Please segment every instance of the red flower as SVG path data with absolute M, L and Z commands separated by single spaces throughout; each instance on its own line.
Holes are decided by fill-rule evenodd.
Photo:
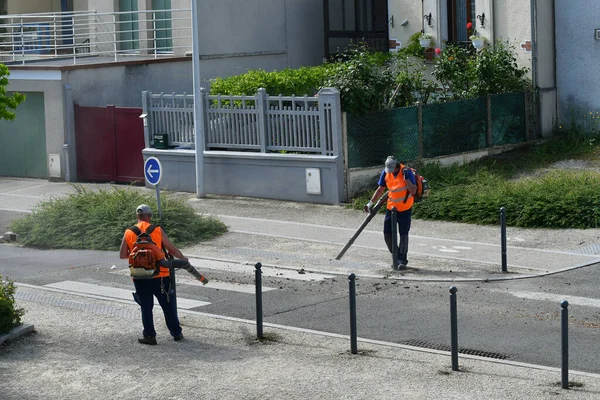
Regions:
M 442 51 L 440 48 L 436 48 L 435 51 L 436 54 L 439 55 L 443 52 Z
M 471 29 L 473 25 L 472 24 L 471 22 L 468 22 L 466 26 L 468 28 L 466 29 Z

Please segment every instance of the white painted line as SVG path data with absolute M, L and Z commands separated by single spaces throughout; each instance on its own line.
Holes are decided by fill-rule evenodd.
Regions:
M 122 289 L 111 287 L 72 281 L 64 281 L 46 285 L 46 287 L 84 294 L 87 294 L 107 297 L 124 300 L 133 300 L 132 294 L 132 290 Z M 198 301 L 177 297 L 177 304 L 178 308 L 186 309 L 190 309 L 211 304 L 208 302 Z M 155 299 L 155 304 L 158 304 L 156 298 Z
M 11 190 L 4 192 L 0 192 L 0 194 L 4 194 L 13 193 L 21 191 L 28 190 L 41 187 L 47 186 L 47 184 L 43 183 L 45 184 L 41 184 L 25 187 L 18 189 Z
M 33 211 L 29 210 L 22 210 L 7 208 L 0 208 L 0 211 L 18 212 L 23 213 L 33 213 Z
M 24 198 L 39 199 L 50 199 L 47 197 L 38 196 L 28 195 L 16 194 L 4 193 L 0 193 L 0 196 L 20 197 Z
M 584 297 L 565 295 L 557 294 L 553 294 L 538 292 L 515 292 L 511 291 L 507 293 L 519 298 L 531 300 L 546 301 L 553 302 L 558 304 L 564 300 L 568 301 L 570 305 L 574 305 L 585 306 L 589 307 L 600 308 L 600 299 Z M 504 293 L 504 291 L 499 291 L 496 292 L 500 292 Z
M 206 287 L 208 289 L 213 289 L 231 291 L 243 293 L 254 294 L 256 289 L 254 284 L 248 284 L 234 283 L 215 280 L 208 276 L 209 282 L 206 286 L 195 279 L 183 278 L 178 276 L 176 279 L 176 284 L 178 285 L 182 284 L 191 285 L 202 287 Z M 129 269 L 122 269 L 111 273 L 119 275 L 129 276 L 130 273 Z M 263 292 L 274 290 L 277 288 L 263 286 L 262 289 Z M 188 274 L 184 270 L 179 273 Z
M 177 285 L 182 284 L 198 286 L 202 287 L 206 286 L 206 288 L 211 289 L 239 292 L 249 294 L 255 294 L 256 290 L 256 286 L 252 284 L 245 284 L 225 282 L 213 280 L 209 280 L 209 284 L 204 285 L 197 280 L 183 280 L 177 279 Z M 274 290 L 276 289 L 272 287 L 267 287 L 263 286 L 262 289 L 263 292 Z
M 264 223 L 268 222 L 291 226 L 291 225 L 311 227 L 327 230 L 333 230 L 347 232 L 349 237 L 355 233 L 355 228 L 350 228 L 336 227 L 307 223 L 288 221 L 273 220 L 261 218 L 243 217 L 227 215 L 216 215 L 223 220 L 232 219 L 251 221 L 256 221 Z M 420 239 L 432 240 L 462 244 L 485 246 L 497 248 L 502 247 L 498 244 L 478 242 L 465 240 L 430 237 L 411 234 L 411 238 Z M 257 232 L 244 230 L 230 229 L 229 232 L 233 232 L 291 239 L 322 243 L 340 244 L 344 245 L 347 242 L 342 242 L 293 237 L 284 235 L 266 234 L 261 232 Z M 598 255 L 581 254 L 570 251 L 552 250 L 534 248 L 518 246 L 507 246 L 507 249 L 525 250 L 546 253 L 572 255 L 587 257 L 598 257 Z M 365 230 L 365 232 L 379 232 L 377 231 Z
M 211 260 L 192 258 L 190 258 L 190 263 L 200 271 L 204 271 L 206 269 L 245 274 L 250 274 L 254 275 L 255 271 L 254 265 L 248 265 L 240 263 L 220 262 Z M 265 266 L 261 267 L 262 275 L 284 279 L 291 279 L 305 281 L 320 281 L 334 277 L 335 276 L 309 272 L 305 272 L 303 275 L 296 270 L 282 269 Z

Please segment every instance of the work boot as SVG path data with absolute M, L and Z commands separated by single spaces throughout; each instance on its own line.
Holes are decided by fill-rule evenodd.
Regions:
M 138 343 L 142 344 L 151 345 L 157 345 L 157 342 L 155 337 L 147 336 L 145 336 L 141 338 L 138 338 Z

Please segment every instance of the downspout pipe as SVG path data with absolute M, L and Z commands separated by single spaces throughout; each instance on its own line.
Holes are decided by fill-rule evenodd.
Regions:
M 531 16 L 531 35 L 532 57 L 532 80 L 534 89 L 538 89 L 538 83 L 537 79 L 538 71 L 537 64 L 538 66 L 537 41 L 537 0 L 530 0 Z
M 538 69 L 538 56 L 537 49 L 538 51 L 537 40 L 537 0 L 530 0 L 531 28 L 531 40 L 532 62 L 532 84 L 534 93 L 533 108 L 533 113 L 535 120 L 534 130 L 536 138 L 539 136 L 540 120 L 539 109 L 538 104 L 539 98 Z
M 424 30 L 424 0 L 421 0 L 421 18 L 422 26 L 421 33 L 422 33 L 426 32 Z

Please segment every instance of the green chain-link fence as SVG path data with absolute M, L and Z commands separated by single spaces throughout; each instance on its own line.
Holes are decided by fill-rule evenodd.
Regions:
M 530 136 L 532 119 L 530 110 L 532 102 L 531 94 L 518 92 L 461 101 L 380 111 L 372 114 L 359 116 L 347 114 L 348 155 L 348 168 L 355 168 L 380 166 L 387 155 L 394 154 L 401 160 L 406 161 L 450 155 L 492 147 L 526 142 Z
M 348 140 L 348 162 L 350 168 L 375 166 L 380 165 L 387 155 L 394 154 L 401 160 L 412 160 L 418 158 L 419 152 L 418 107 L 408 107 L 381 111 L 373 114 L 357 116 L 351 114 L 347 114 Z

